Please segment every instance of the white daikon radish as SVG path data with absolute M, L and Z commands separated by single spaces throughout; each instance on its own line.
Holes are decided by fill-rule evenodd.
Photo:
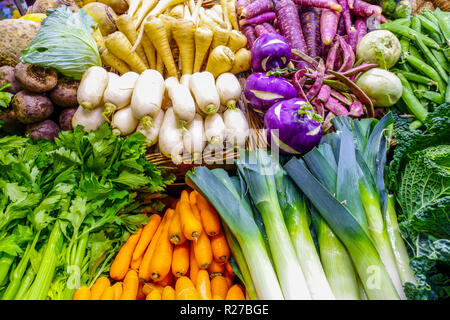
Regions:
M 234 109 L 236 106 L 236 102 L 240 99 L 242 90 L 241 86 L 238 79 L 234 74 L 228 72 L 220 75 L 216 80 L 216 86 L 220 99 L 221 104 L 226 106 L 228 108 Z
M 140 132 L 145 135 L 148 147 L 155 145 L 158 141 L 159 134 L 160 130 L 164 117 L 165 112 L 161 109 L 158 114 L 154 119 L 153 124 L 153 126 L 149 128 L 145 127 L 144 126 L 141 122 L 137 125 L 136 132 Z
M 207 115 L 215 113 L 219 109 L 220 105 L 220 99 L 215 83 L 215 79 L 211 72 L 198 72 L 191 75 L 190 82 L 190 89 L 195 100 L 200 110 Z
M 77 99 L 79 104 L 83 107 L 90 110 L 94 109 L 99 106 L 102 102 L 103 95 L 108 83 L 109 78 L 108 73 L 104 68 L 97 66 L 93 66 L 86 70 L 86 72 L 84 73 L 77 90 Z
M 184 85 L 185 86 L 189 89 L 189 84 L 191 76 L 191 74 L 185 74 L 181 76 L 180 80 L 180 84 Z
M 159 134 L 158 141 L 158 146 L 161 153 L 165 156 L 171 158 L 173 162 L 177 164 L 181 163 L 182 159 L 183 147 L 183 139 L 182 130 L 178 128 L 176 119 L 172 106 L 166 110 Z
M 223 114 L 223 118 L 226 129 L 226 141 L 230 143 L 235 147 L 241 147 L 245 146 L 245 143 L 249 135 L 249 127 L 248 122 L 244 114 L 240 109 L 236 108 L 237 109 L 227 109 Z
M 81 106 L 79 106 L 74 114 L 72 118 L 72 127 L 75 128 L 79 125 L 84 126 L 83 131 L 97 130 L 100 126 L 106 122 L 103 116 L 104 107 L 102 106 L 96 108 L 91 110 L 85 108 Z
M 201 115 L 196 114 L 194 118 L 188 125 L 186 130 L 183 135 L 183 139 L 184 149 L 193 155 L 193 161 L 197 160 L 201 156 L 206 144 L 206 137 L 204 129 L 203 119 Z
M 177 119 L 177 123 L 180 128 L 183 128 L 194 119 L 196 112 L 196 106 L 191 94 L 189 90 L 186 86 L 179 84 L 173 84 L 168 87 L 168 94 L 171 100 L 174 112 Z
M 226 134 L 226 127 L 222 117 L 219 113 L 215 113 L 207 116 L 204 121 L 205 133 L 207 141 L 214 145 L 222 144 L 225 138 Z
M 125 73 L 113 81 L 109 80 L 108 85 L 104 93 L 103 99 L 105 107 L 104 115 L 108 121 L 112 114 L 117 110 L 125 107 L 130 104 L 134 88 L 136 82 L 139 77 L 138 73 L 130 71 Z
M 143 124 L 145 126 L 149 127 L 161 108 L 162 101 L 165 90 L 165 84 L 162 76 L 157 70 L 149 69 L 142 73 L 137 80 L 134 88 L 130 106 L 135 118 L 139 119 Z
M 136 130 L 139 120 L 136 118 L 134 116 L 130 106 L 126 107 L 116 111 L 113 115 L 111 125 L 113 129 L 113 134 L 124 136 L 128 135 L 132 133 Z
M 167 93 L 168 91 L 168 89 L 173 86 L 176 85 L 180 84 L 179 83 L 178 79 L 175 77 L 167 77 L 169 78 L 165 79 L 165 88 Z

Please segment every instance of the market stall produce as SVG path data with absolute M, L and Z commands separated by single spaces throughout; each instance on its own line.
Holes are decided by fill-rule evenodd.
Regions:
M 16 1 L 18 13 L 0 21 L 4 36 L 0 41 L 0 298 L 4 300 L 429 300 L 448 299 L 450 227 L 448 219 L 449 201 L 450 43 L 448 7 L 440 1 L 378 0 L 69 0 L 36 0 L 26 4 Z

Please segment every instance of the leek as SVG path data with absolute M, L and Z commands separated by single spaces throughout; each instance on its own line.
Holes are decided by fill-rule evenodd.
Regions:
M 308 286 L 312 299 L 319 300 L 334 300 L 335 298 L 328 282 L 323 268 L 309 228 L 309 214 L 305 199 L 302 193 L 296 187 L 290 178 L 285 174 L 284 170 L 280 170 L 281 174 L 276 176 L 279 202 L 283 212 L 284 220 L 294 247 Z
M 216 209 L 237 240 L 241 248 L 249 269 L 259 300 L 283 300 L 283 295 L 275 271 L 271 263 L 261 232 L 253 219 L 253 215 L 237 196 L 238 194 L 236 190 L 233 192 L 229 190 L 233 184 L 231 183 L 226 186 L 208 169 L 204 167 L 196 167 L 193 172 L 191 171 L 186 174 L 186 182 L 207 198 Z
M 269 243 L 270 249 L 277 274 L 285 299 L 292 300 L 308 300 L 312 298 L 307 286 L 305 277 L 297 257 L 286 227 L 278 200 L 277 189 L 274 176 L 280 168 L 278 163 L 275 163 L 270 155 L 262 150 L 251 151 L 247 150 L 241 150 L 237 165 L 240 176 L 246 182 L 249 193 L 254 204 L 260 214 L 263 220 Z
M 354 265 L 363 283 L 366 292 L 369 299 L 399 299 L 399 296 L 371 239 L 359 222 L 348 209 L 329 192 L 310 172 L 303 161 L 293 158 L 285 166 L 286 171 L 315 207 L 336 235 L 342 242 L 347 249 L 352 259 Z
M 312 218 L 318 238 L 322 265 L 330 286 L 335 297 L 339 300 L 360 300 L 360 290 L 358 285 L 357 276 L 350 257 L 344 246 L 322 218 L 312 209 Z

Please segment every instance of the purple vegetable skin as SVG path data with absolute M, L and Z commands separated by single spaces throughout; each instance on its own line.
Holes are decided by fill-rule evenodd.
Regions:
M 294 0 L 295 3 L 302 6 L 308 6 L 317 8 L 321 8 L 333 10 L 338 11 L 338 12 L 342 10 L 342 6 L 335 2 L 336 1 L 324 0 Z
M 269 71 L 278 67 L 281 68 L 285 68 L 291 59 L 291 49 L 286 38 L 276 33 L 266 33 L 257 38 L 257 39 L 253 44 L 251 51 L 251 65 L 254 72 Z
M 264 126 L 267 130 L 267 140 L 278 146 L 281 153 L 288 154 L 302 154 L 307 152 L 319 144 L 322 135 L 321 122 L 311 106 L 304 99 L 294 98 L 276 103 L 267 111 L 264 117 Z
M 337 72 L 340 72 L 345 71 L 353 67 L 353 66 L 355 62 L 355 54 L 353 49 L 341 36 L 339 39 L 339 44 L 342 51 L 342 55 L 341 55 L 343 60 L 341 65 Z
M 37 123 L 30 124 L 27 126 L 26 133 L 31 139 L 42 140 L 40 139 L 45 139 L 49 140 L 54 141 L 55 137 L 57 137 L 60 131 L 59 127 L 54 121 L 50 120 L 46 120 L 41 122 Z
M 274 12 L 267 12 L 260 14 L 260 15 L 249 18 L 245 18 L 241 20 L 240 21 L 240 25 L 244 26 L 247 25 L 251 25 L 260 24 L 269 21 L 274 20 L 276 16 Z
M 350 105 L 349 109 L 350 111 L 348 115 L 350 116 L 357 117 L 361 117 L 363 114 L 363 107 L 362 103 L 356 100 Z
M 256 25 L 254 28 L 255 35 L 257 39 L 262 35 L 265 34 L 269 33 L 266 28 L 262 25 Z
M 362 17 L 358 17 L 355 21 L 355 27 L 357 35 L 356 46 L 358 45 L 360 41 L 364 36 L 367 32 L 367 23 L 366 18 Z
M 346 33 L 344 19 L 342 14 L 340 14 L 338 25 L 337 29 L 336 34 L 340 36 L 344 36 Z
M 330 96 L 328 100 L 325 104 L 325 107 L 337 116 L 344 116 L 348 115 L 348 111 L 338 100 L 331 96 Z
M 277 32 L 274 26 L 271 26 L 273 25 L 267 22 L 266 22 L 262 24 L 266 30 L 268 30 L 270 32 L 277 33 Z
M 243 8 L 240 14 L 243 17 L 247 18 L 251 18 L 259 15 L 263 13 L 268 12 L 273 10 L 273 1 L 271 0 L 256 0 Z
M 252 73 L 247 79 L 245 85 L 244 94 L 246 99 L 251 106 L 258 111 L 264 112 L 274 104 L 280 101 L 293 98 L 297 96 L 297 91 L 294 86 L 290 83 L 286 79 L 274 76 L 268 76 L 263 73 Z
M 78 108 L 65 108 L 61 113 L 59 117 L 59 124 L 61 128 L 61 130 L 71 130 L 73 129 L 72 124 L 72 119 L 77 109 Z
M 353 52 L 356 52 L 357 40 L 358 35 L 357 32 L 356 28 L 352 26 L 349 32 L 348 33 L 347 38 L 347 42 L 350 46 Z
M 337 38 L 334 42 L 328 53 L 326 61 L 326 69 L 329 70 L 334 70 L 334 67 L 337 56 L 338 51 L 340 43 Z
M 275 10 L 278 22 L 278 28 L 281 34 L 287 38 L 288 42 L 292 49 L 296 49 L 304 53 L 307 53 L 307 49 L 300 21 L 298 10 L 296 4 L 291 0 L 278 0 L 275 4 Z M 308 63 L 304 61 L 300 60 L 295 63 L 296 67 L 300 68 L 300 69 L 308 67 Z
M 237 14 L 241 14 L 243 9 L 253 1 L 247 0 L 237 0 L 236 3 L 236 10 Z
M 354 5 L 352 10 L 351 8 L 351 13 L 355 15 L 365 17 L 369 17 L 373 15 L 380 15 L 382 12 L 382 8 L 379 6 L 370 4 L 364 1 L 360 0 L 355 0 Z
M 317 71 L 318 76 L 317 76 L 315 81 L 311 88 L 308 91 L 306 95 L 308 101 L 311 101 L 319 92 L 322 86 L 324 77 L 325 69 L 325 65 L 322 59 L 320 59 L 318 67 L 316 73 Z
M 334 89 L 331 89 L 330 93 L 330 97 L 331 96 L 337 100 L 341 103 L 347 106 L 350 106 L 352 102 L 351 100 L 342 94 L 338 91 Z
M 327 102 L 330 96 L 331 88 L 327 85 L 322 85 L 318 94 L 316 98 L 316 100 L 317 100 L 324 103 Z
M 253 27 L 249 25 L 245 26 L 242 26 L 241 29 L 242 33 L 246 36 L 247 40 L 247 46 L 250 50 L 251 49 L 256 38 L 255 32 Z
M 321 13 L 320 22 L 320 31 L 322 43 L 327 46 L 331 44 L 336 34 L 338 27 L 339 19 L 341 15 L 340 13 L 332 10 L 327 9 L 323 9 Z
M 303 31 L 306 44 L 308 50 L 307 54 L 311 57 L 316 57 L 320 55 L 320 21 L 321 13 L 320 9 L 314 8 L 305 8 L 301 14 L 301 21 L 303 25 Z
M 352 25 L 350 10 L 348 6 L 347 0 L 337 0 L 340 5 L 341 5 L 342 9 L 342 15 L 345 28 L 347 33 L 348 33 Z

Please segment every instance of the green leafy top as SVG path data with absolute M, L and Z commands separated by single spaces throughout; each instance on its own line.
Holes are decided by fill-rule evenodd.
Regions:
M 92 36 L 93 30 L 96 24 L 92 18 L 85 10 L 81 9 L 74 13 L 66 6 L 62 5 L 55 9 L 47 11 L 48 17 L 43 19 L 41 28 L 35 37 L 30 43 L 28 47 L 22 51 L 21 60 L 26 63 L 35 64 L 44 67 L 51 67 L 57 70 L 65 76 L 80 80 L 84 72 L 91 66 L 101 66 L 101 60 L 95 40 Z

